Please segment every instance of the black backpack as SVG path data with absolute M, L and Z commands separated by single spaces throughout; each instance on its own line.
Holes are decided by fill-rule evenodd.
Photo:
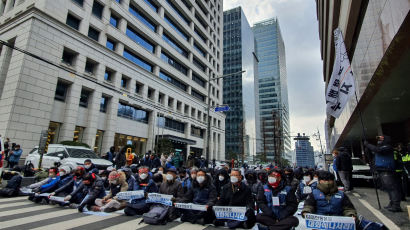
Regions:
M 161 224 L 164 225 L 166 224 L 166 218 L 168 213 L 169 207 L 162 205 L 153 205 L 148 213 L 143 214 L 143 220 L 146 224 L 159 225 Z

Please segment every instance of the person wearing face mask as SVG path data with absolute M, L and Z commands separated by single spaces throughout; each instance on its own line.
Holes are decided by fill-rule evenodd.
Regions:
M 187 210 L 183 209 L 182 212 L 181 221 L 185 222 L 189 222 L 203 225 L 210 223 L 215 219 L 214 215 L 212 211 L 212 206 L 214 206 L 217 200 L 217 194 L 215 186 L 212 184 L 212 180 L 210 176 L 206 172 L 204 169 L 199 169 L 196 173 L 193 179 L 192 186 L 185 195 L 181 201 L 182 202 L 203 205 L 207 206 L 207 212 L 201 211 Z
M 255 170 L 253 169 L 248 169 L 245 174 L 246 183 L 249 188 L 251 189 L 252 193 L 253 199 L 256 200 L 256 195 L 259 187 L 262 186 L 264 186 L 259 182 L 258 182 L 257 178 L 257 174 Z
M 34 193 L 38 194 L 43 193 L 47 193 L 53 191 L 58 185 L 59 180 L 60 182 L 60 177 L 58 174 L 58 168 L 52 166 L 49 170 L 49 177 L 42 181 L 31 185 L 28 187 L 31 188 Z M 31 200 L 37 203 L 42 201 L 43 199 L 42 198 L 44 197 L 35 196 L 35 194 L 33 194 L 29 196 L 29 200 Z M 47 200 L 45 200 L 44 203 L 47 203 Z
M 98 174 L 98 170 L 94 164 L 92 163 L 91 159 L 86 159 L 84 162 L 84 166 L 86 173 L 93 173 Z
M 288 185 L 292 187 L 292 189 L 296 190 L 299 184 L 299 181 L 294 177 L 294 173 L 292 168 L 288 167 L 289 168 L 285 168 L 284 173 L 285 178 L 286 182 L 286 185 Z
M 150 178 L 149 173 L 149 168 L 145 166 L 141 166 L 138 170 L 137 182 L 137 186 L 136 190 L 143 190 L 145 194 L 150 193 L 156 193 L 158 192 L 158 188 L 153 180 Z M 136 199 L 132 200 L 128 203 L 126 208 L 124 209 L 124 213 L 129 216 L 140 215 L 141 215 L 149 211 L 150 207 L 150 204 L 146 202 L 145 196 L 144 198 Z
M 84 175 L 80 186 L 74 191 L 69 195 L 65 197 L 64 201 L 69 201 L 79 193 L 82 194 L 78 196 L 83 197 L 83 198 L 79 203 L 79 205 L 71 205 L 72 208 L 77 208 L 79 212 L 83 212 L 84 209 L 87 205 L 87 209 L 88 209 L 95 203 L 95 199 L 99 198 L 103 198 L 106 194 L 104 188 L 104 184 L 101 178 L 95 174 L 93 173 L 84 174 Z
M 317 186 L 317 180 L 314 180 L 311 172 L 309 171 L 308 171 L 304 173 L 303 179 L 300 183 L 297 189 L 296 194 L 297 197 L 299 201 L 301 201 L 305 200 L 308 196 L 308 195 L 312 193 L 313 189 L 315 189 Z
M 132 173 L 131 169 L 129 167 L 125 167 L 118 171 L 124 172 L 124 173 L 126 177 L 126 181 L 128 184 L 128 191 L 135 191 L 137 188 L 137 184 L 136 179 Z
M 80 166 L 76 166 L 78 167 L 74 170 L 74 176 L 71 181 L 64 186 L 60 188 L 55 191 L 55 195 L 66 189 L 68 189 L 72 190 L 72 192 L 65 196 L 64 201 L 68 201 L 72 204 L 79 204 L 84 198 L 86 196 L 81 193 L 83 192 L 77 192 L 75 191 L 80 191 L 85 186 L 82 182 L 83 176 L 85 175 L 85 171 L 84 167 Z
M 217 202 L 216 206 L 239 206 L 247 208 L 246 215 L 247 219 L 246 221 L 226 220 L 215 220 L 214 223 L 215 226 L 223 226 L 225 221 L 229 228 L 243 228 L 248 229 L 253 227 L 256 221 L 254 212 L 255 208 L 254 201 L 251 190 L 242 180 L 243 179 L 241 174 L 240 169 L 233 168 L 235 169 L 231 169 L 230 182 L 223 186 L 222 189 L 220 198 Z
M 221 195 L 221 193 L 222 187 L 228 183 L 229 183 L 229 176 L 227 170 L 226 170 L 223 168 L 216 173 L 216 177 L 214 181 L 214 185 L 216 188 L 218 199 Z
M 19 144 L 16 144 L 12 150 L 12 151 L 9 152 L 8 166 L 11 168 L 12 168 L 16 165 L 18 165 L 18 163 L 22 154 L 23 150 L 21 149 Z
M 73 177 L 71 173 L 71 168 L 68 166 L 61 166 L 59 169 L 59 171 L 60 181 L 59 181 L 56 189 L 54 192 L 50 193 L 50 196 L 56 196 L 54 195 L 61 196 L 65 196 L 71 193 L 74 187 L 67 185 L 70 184 L 73 179 Z
M 304 203 L 304 207 L 302 211 L 302 216 L 305 217 L 305 214 L 309 213 L 328 216 L 345 216 L 352 217 L 356 219 L 357 213 L 355 209 L 348 196 L 343 192 L 338 190 L 338 188 L 335 182 L 335 178 L 333 174 L 327 171 L 323 171 L 319 173 L 319 183 L 316 189 L 313 190 L 312 194 L 310 194 Z
M 113 171 L 109 174 L 108 178 L 110 185 L 110 191 L 106 196 L 101 199 L 99 198 L 95 199 L 95 205 L 97 206 L 93 206 L 92 209 L 94 211 L 111 212 L 116 211 L 126 206 L 126 201 L 122 201 L 117 199 L 116 195 L 120 192 L 124 192 L 128 190 L 128 185 L 126 181 L 126 176 L 124 172 L 120 171 Z
M 402 210 L 400 205 L 401 199 L 401 193 L 399 189 L 400 185 L 395 175 L 395 171 L 397 168 L 394 158 L 394 150 L 391 144 L 391 140 L 389 136 L 377 136 L 377 146 L 370 144 L 366 141 L 364 143 L 365 147 L 371 150 L 374 155 L 374 168 L 380 178 L 382 183 L 382 187 L 387 191 L 390 200 L 389 204 L 385 207 L 388 211 L 395 212 L 401 212 Z
M 175 167 L 172 167 L 167 170 L 166 177 L 166 182 L 162 183 L 159 189 L 159 193 L 163 194 L 172 195 L 173 197 L 173 202 L 179 202 L 184 196 L 184 194 L 181 182 L 180 182 L 176 180 L 177 175 L 177 171 Z M 179 217 L 179 213 L 177 209 L 176 210 L 174 206 L 169 208 L 168 217 L 168 221 L 172 221 Z
M 299 222 L 297 218 L 292 215 L 296 212 L 298 206 L 298 202 L 295 194 L 295 190 L 291 186 L 286 184 L 286 181 L 283 177 L 282 179 L 283 173 L 280 169 L 274 169 L 269 172 L 268 177 L 268 182 L 263 187 L 258 190 L 257 201 L 258 206 L 262 213 L 259 213 L 256 217 L 257 222 L 262 224 L 266 226 L 270 229 L 290 229 L 294 227 L 298 226 Z

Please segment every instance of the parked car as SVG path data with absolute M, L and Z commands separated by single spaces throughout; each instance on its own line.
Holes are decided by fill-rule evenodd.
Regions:
M 94 152 L 91 149 L 79 146 L 70 146 L 58 144 L 50 144 L 48 148 L 48 152 L 43 156 L 42 165 L 43 168 L 49 168 L 54 166 L 56 162 L 60 162 L 63 165 L 68 165 L 72 168 L 76 167 L 83 164 L 86 159 L 91 159 L 92 163 L 95 164 L 98 169 L 105 169 L 110 166 L 112 166 L 112 162 L 101 158 Z M 40 155 L 38 152 L 38 147 L 35 147 L 29 154 L 26 158 L 25 163 L 26 164 L 30 162 L 37 168 L 39 163 Z
M 365 180 L 369 181 L 373 179 L 369 164 L 365 163 L 364 161 L 359 158 L 352 158 L 352 164 L 353 168 L 352 175 L 353 180 L 357 180 L 357 179 L 361 180 Z

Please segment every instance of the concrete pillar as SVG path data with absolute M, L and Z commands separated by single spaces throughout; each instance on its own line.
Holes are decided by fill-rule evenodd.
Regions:
M 2 97 L 2 93 L 5 83 L 7 74 L 10 64 L 11 56 L 12 58 L 13 49 L 3 45 L 2 49 L 3 49 L 0 56 L 0 100 Z
M 65 115 L 63 121 L 63 123 L 61 127 L 58 142 L 63 141 L 72 141 L 73 139 L 77 118 L 79 106 L 79 102 L 81 93 L 82 86 L 81 85 L 81 80 L 77 78 L 75 78 L 75 82 L 72 83 L 69 88 L 66 96 L 65 105 Z
M 159 76 L 160 72 L 160 67 L 156 65 L 156 67 L 155 65 L 153 69 L 153 73 L 155 76 Z
M 158 25 L 157 28 L 157 32 L 160 37 L 162 37 L 163 33 L 163 26 L 162 25 Z
M 5 12 L 6 3 L 5 3 L 2 1 L 0 1 L 0 16 L 4 14 Z
M 148 128 L 148 138 L 147 142 L 146 151 L 150 150 L 154 150 L 155 141 L 155 137 L 157 130 L 157 116 L 158 112 L 155 110 L 154 110 L 150 112 L 149 117 Z
M 15 2 L 15 0 L 7 0 L 6 2 L 5 9 L 4 13 L 6 13 L 12 9 L 13 9 Z
M 101 153 L 103 153 L 108 152 L 110 147 L 114 145 L 114 140 L 116 131 L 117 121 L 117 116 L 119 99 L 118 95 L 114 94 L 112 98 L 111 97 L 110 102 L 108 105 L 106 115 L 106 129 L 104 133 L 102 148 Z
M 102 95 L 101 89 L 97 88 L 93 93 L 91 98 L 89 98 L 88 110 L 89 110 L 87 122 L 87 126 L 84 133 L 83 142 L 86 143 L 93 149 L 95 142 L 97 130 L 98 122 L 100 111 L 100 103 Z M 108 104 L 110 104 L 113 102 L 109 99 Z
M 158 13 L 161 18 L 164 18 L 164 11 L 165 11 L 163 7 L 161 5 L 158 9 Z
M 125 34 L 126 33 L 127 25 L 127 21 L 123 18 L 121 18 L 119 22 L 118 29 Z

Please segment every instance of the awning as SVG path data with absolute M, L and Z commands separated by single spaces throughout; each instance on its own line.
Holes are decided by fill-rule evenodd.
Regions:
M 196 141 L 195 140 L 185 139 L 187 138 L 182 138 L 177 136 L 169 135 L 157 135 L 157 138 L 160 139 L 166 139 L 170 140 L 174 142 L 180 142 L 184 144 L 191 145 L 195 145 L 196 143 Z

